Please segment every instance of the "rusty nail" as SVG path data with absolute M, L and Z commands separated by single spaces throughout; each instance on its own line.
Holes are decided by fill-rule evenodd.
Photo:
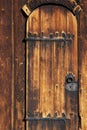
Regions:
M 39 115 L 39 112 L 35 112 L 34 115 L 36 117 L 40 116 Z
M 71 36 L 70 32 L 68 32 L 67 35 L 68 38 L 72 37 Z
M 44 36 L 44 32 L 41 32 L 41 36 L 43 37 Z
M 35 37 L 39 36 L 38 35 L 38 33 L 36 32 L 32 35 Z
M 66 117 L 65 113 L 62 113 L 62 117 Z
M 72 34 L 71 37 L 74 38 L 74 34 Z
M 29 112 L 28 115 L 30 117 L 34 117 L 34 114 L 33 114 Z
M 65 38 L 66 36 L 66 34 L 63 30 L 61 34 L 63 35 L 61 36 Z
M 42 117 L 42 112 L 40 112 L 39 116 Z
M 28 36 L 31 37 L 32 35 L 31 31 L 30 33 L 29 31 Z
M 47 116 L 47 117 L 51 117 L 51 116 L 50 112 Z
M 55 36 L 58 37 L 59 36 L 59 32 L 57 32 L 59 31 L 55 32 Z
M 57 117 L 58 115 L 58 113 L 56 111 L 54 114 L 54 117 Z
M 50 33 L 49 37 L 50 35 L 50 38 L 53 38 L 53 33 Z

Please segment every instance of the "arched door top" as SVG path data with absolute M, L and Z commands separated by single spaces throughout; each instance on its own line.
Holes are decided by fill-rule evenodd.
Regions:
M 81 8 L 79 4 L 80 0 L 60 0 L 62 1 L 58 0 L 30 0 L 26 3 L 28 4 L 25 4 L 22 8 L 22 9 L 27 16 L 29 16 L 32 11 L 39 7 L 43 5 L 49 5 L 50 4 L 59 5 L 63 6 L 67 8 L 75 15 L 79 14 L 80 11 L 81 13 Z

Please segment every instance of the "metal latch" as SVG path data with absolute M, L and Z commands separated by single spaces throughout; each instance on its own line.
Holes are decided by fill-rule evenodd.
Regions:
M 66 76 L 65 81 L 65 89 L 69 91 L 78 91 L 78 83 L 79 82 L 75 81 L 75 78 L 73 74 L 71 73 L 70 73 Z

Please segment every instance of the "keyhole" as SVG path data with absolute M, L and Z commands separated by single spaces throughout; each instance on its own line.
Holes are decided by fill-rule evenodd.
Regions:
M 70 77 L 68 77 L 66 80 L 67 83 L 70 83 L 74 80 Z
M 73 74 L 72 73 L 68 73 L 70 74 L 67 74 L 66 79 L 65 78 L 66 83 L 71 83 L 75 82 L 75 78 Z

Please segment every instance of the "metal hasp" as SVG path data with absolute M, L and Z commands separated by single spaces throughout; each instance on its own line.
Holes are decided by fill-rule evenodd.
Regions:
M 65 83 L 65 89 L 69 91 L 78 91 L 78 83 L 79 82 L 75 81 L 75 79 L 74 75 L 71 73 L 70 73 L 66 76 Z

